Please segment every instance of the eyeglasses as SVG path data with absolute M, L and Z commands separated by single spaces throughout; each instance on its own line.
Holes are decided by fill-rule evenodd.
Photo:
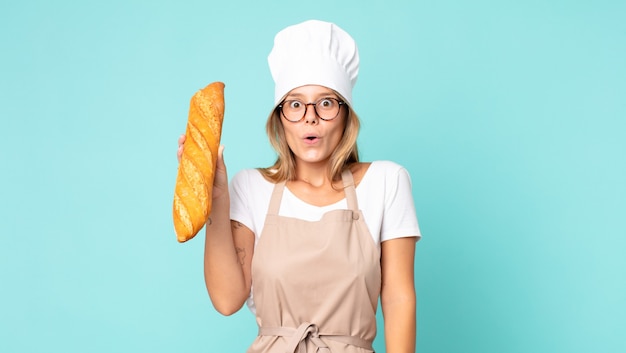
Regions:
M 317 116 L 324 121 L 329 121 L 335 119 L 339 114 L 340 109 L 344 102 L 334 98 L 322 98 L 316 102 L 310 103 L 304 103 L 299 100 L 287 100 L 278 105 L 277 109 L 280 109 L 282 114 L 285 119 L 291 122 L 298 122 L 302 120 L 306 114 L 307 109 L 309 105 L 312 105 Z

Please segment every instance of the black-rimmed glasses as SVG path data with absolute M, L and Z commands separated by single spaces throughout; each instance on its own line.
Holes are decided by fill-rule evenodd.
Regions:
M 321 119 L 327 121 L 335 119 L 338 115 L 341 107 L 345 102 L 332 98 L 327 97 L 312 103 L 304 103 L 299 100 L 286 100 L 279 104 L 278 106 L 284 118 L 289 121 L 294 123 L 302 120 L 306 114 L 309 105 L 312 105 L 317 116 Z

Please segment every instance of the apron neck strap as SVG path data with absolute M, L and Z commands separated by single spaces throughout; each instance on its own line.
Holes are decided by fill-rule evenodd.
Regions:
M 274 188 L 270 199 L 270 203 L 268 209 L 268 214 L 271 215 L 278 215 L 279 211 L 283 193 L 285 187 L 286 181 L 281 181 L 283 182 L 276 183 Z
M 342 178 L 344 187 L 344 191 L 347 202 L 348 208 L 349 209 L 357 213 L 359 211 L 353 175 L 349 168 L 346 168 L 342 173 Z
M 342 172 L 342 178 L 344 189 L 345 197 L 347 201 L 348 209 L 358 213 L 358 205 L 354 181 L 352 173 L 348 168 Z M 276 184 L 274 188 L 270 199 L 270 203 L 268 209 L 268 214 L 278 215 L 282 198 L 283 192 L 285 187 L 286 181 L 283 181 Z

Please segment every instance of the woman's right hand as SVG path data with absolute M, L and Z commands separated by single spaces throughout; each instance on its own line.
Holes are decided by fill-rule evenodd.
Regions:
M 186 139 L 186 135 L 184 134 L 183 134 L 179 137 L 178 142 L 177 158 L 179 163 L 180 163 L 181 159 L 183 153 L 184 143 Z
M 224 146 L 220 145 L 218 148 L 218 153 L 214 178 L 212 197 L 213 200 L 225 195 L 228 197 L 228 181 L 226 168 L 223 156 Z

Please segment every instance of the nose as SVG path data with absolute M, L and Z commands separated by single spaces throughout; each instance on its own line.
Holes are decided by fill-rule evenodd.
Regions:
M 318 122 L 319 122 L 319 118 L 317 115 L 316 108 L 314 103 L 310 103 L 306 104 L 307 108 L 305 111 L 304 120 L 305 123 L 310 124 L 314 124 Z

